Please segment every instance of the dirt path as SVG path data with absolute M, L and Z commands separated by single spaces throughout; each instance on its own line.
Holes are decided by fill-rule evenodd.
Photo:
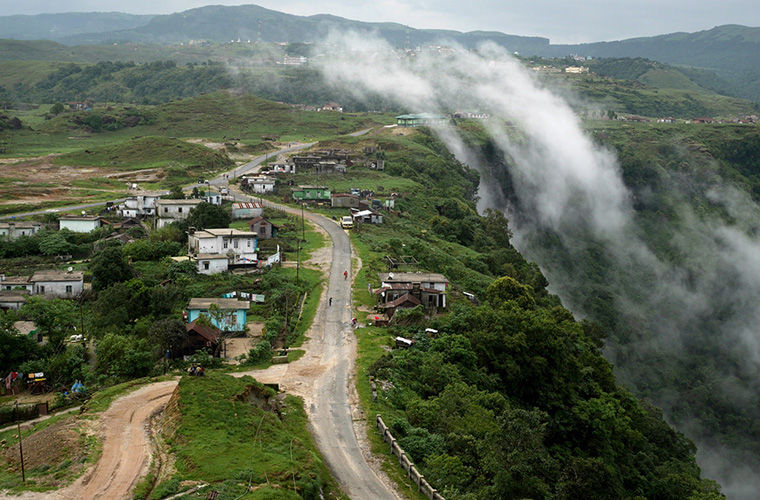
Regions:
M 103 414 L 98 424 L 103 443 L 102 452 L 97 464 L 69 486 L 53 492 L 27 492 L 21 495 L 8 496 L 3 498 L 67 500 L 72 499 L 114 499 L 131 498 L 131 492 L 140 477 L 147 473 L 151 458 L 150 440 L 147 431 L 147 424 L 152 414 L 162 409 L 169 399 L 177 384 L 176 380 L 147 385 L 115 401 Z

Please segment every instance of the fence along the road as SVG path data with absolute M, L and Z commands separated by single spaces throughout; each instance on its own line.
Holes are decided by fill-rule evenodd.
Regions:
M 414 484 L 418 486 L 418 491 L 422 492 L 426 497 L 432 500 L 445 500 L 443 496 L 438 493 L 435 488 L 432 487 L 409 459 L 404 451 L 398 444 L 379 414 L 376 417 L 376 425 L 382 434 L 385 441 L 390 447 L 391 453 L 398 458 L 400 464 Z

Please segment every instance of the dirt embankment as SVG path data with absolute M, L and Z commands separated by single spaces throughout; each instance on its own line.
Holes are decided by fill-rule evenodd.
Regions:
M 36 475 L 34 481 L 40 487 L 58 488 L 64 480 L 61 476 L 70 477 L 79 475 L 85 467 L 85 460 L 87 456 L 87 449 L 85 445 L 85 437 L 78 427 L 78 421 L 72 417 L 60 421 L 23 439 L 24 464 L 27 473 L 31 471 L 50 471 L 50 474 Z M 20 473 L 21 468 L 19 448 L 15 444 L 6 448 L 2 452 L 2 458 L 8 463 L 10 471 Z

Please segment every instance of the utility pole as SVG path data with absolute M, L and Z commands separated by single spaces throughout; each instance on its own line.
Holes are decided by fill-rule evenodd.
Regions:
M 19 448 L 20 458 L 21 464 L 22 480 L 25 484 L 25 473 L 23 453 L 22 440 L 21 432 L 20 427 L 20 418 L 18 412 L 18 400 L 15 403 L 15 410 L 17 422 L 17 427 Z
M 300 266 L 300 254 L 301 242 L 299 239 L 297 247 L 297 274 L 296 278 L 297 282 L 297 285 L 300 284 L 299 276 Z
M 301 204 L 302 220 L 302 241 L 306 242 L 305 241 L 305 232 L 304 213 L 304 207 L 305 203 L 303 203 Z

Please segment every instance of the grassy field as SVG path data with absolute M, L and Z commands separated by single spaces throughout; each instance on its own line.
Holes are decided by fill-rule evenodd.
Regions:
M 205 377 L 185 377 L 179 383 L 179 401 L 167 410 L 168 423 L 165 430 L 167 441 L 176 457 L 177 474 L 171 481 L 193 480 L 211 483 L 213 490 L 220 492 L 219 498 L 264 499 L 317 498 L 321 490 L 326 498 L 343 498 L 320 455 L 308 430 L 307 417 L 300 399 L 287 395 L 279 395 L 248 377 L 236 378 L 226 375 L 210 373 Z

